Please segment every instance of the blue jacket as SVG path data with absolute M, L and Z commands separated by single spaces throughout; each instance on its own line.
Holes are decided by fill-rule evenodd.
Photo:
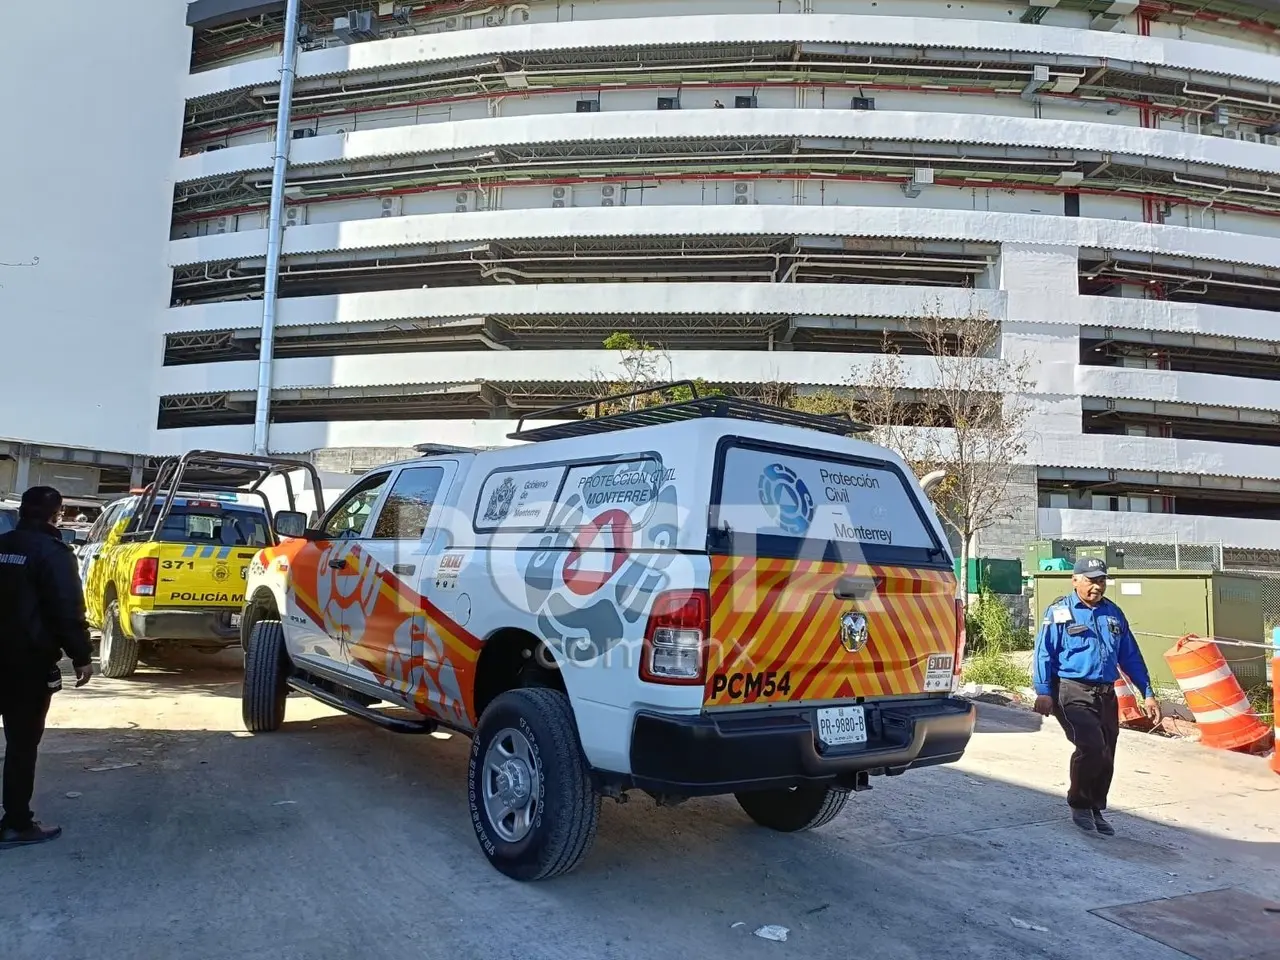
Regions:
M 1055 678 L 1069 678 L 1091 683 L 1114 683 L 1118 678 L 1118 667 L 1122 668 L 1146 698 L 1153 695 L 1148 671 L 1126 618 L 1118 606 L 1104 597 L 1095 608 L 1091 608 L 1074 593 L 1054 601 L 1046 610 L 1036 642 L 1034 664 L 1034 687 L 1038 695 L 1050 695 Z

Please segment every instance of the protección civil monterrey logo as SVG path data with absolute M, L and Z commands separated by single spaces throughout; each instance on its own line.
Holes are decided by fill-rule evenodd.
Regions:
M 774 522 L 786 533 L 800 535 L 806 533 L 812 521 L 815 509 L 813 499 L 804 481 L 791 469 L 781 463 L 774 463 L 764 467 L 758 485 L 759 500 L 766 508 Z

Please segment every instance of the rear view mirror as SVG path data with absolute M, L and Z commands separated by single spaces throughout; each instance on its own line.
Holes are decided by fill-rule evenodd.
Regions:
M 307 527 L 307 518 L 305 514 L 295 511 L 282 510 L 277 512 L 274 519 L 274 528 L 278 537 L 299 538 L 304 537 Z

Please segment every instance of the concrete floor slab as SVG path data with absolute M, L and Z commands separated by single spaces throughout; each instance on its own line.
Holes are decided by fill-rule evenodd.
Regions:
M 58 843 L 0 854 L 0 926 L 5 960 L 164 958 L 506 958 L 537 960 L 717 957 L 905 960 L 1124 957 L 1128 960 L 1185 960 L 1186 955 L 1091 913 L 1100 908 L 1229 887 L 1280 900 L 1280 780 L 1260 761 L 1137 734 L 1123 734 L 1112 818 L 1121 835 L 1113 840 L 1080 834 L 1069 824 L 1063 799 L 1069 747 L 1056 725 L 1024 712 L 984 707 L 978 734 L 962 763 L 879 780 L 828 827 L 805 835 L 777 835 L 753 826 L 730 797 L 659 808 L 642 795 L 625 805 L 605 803 L 596 847 L 581 869 L 557 881 L 524 886 L 505 879 L 483 860 L 466 815 L 466 739 L 396 736 L 294 696 L 281 733 L 250 737 L 240 729 L 237 673 L 203 670 L 174 673 L 148 671 L 129 681 L 103 681 L 57 696 L 41 764 L 37 812 L 67 829 Z M 752 936 L 765 923 L 789 928 L 785 944 Z M 93 772 L 110 759 L 137 765 Z

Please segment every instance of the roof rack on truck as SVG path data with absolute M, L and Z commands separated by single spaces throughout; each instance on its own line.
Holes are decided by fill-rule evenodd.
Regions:
M 703 418 L 722 418 L 800 427 L 842 436 L 865 432 L 871 429 L 845 415 L 805 413 L 744 398 L 715 395 L 702 397 L 693 381 L 682 380 L 628 392 L 565 404 L 532 412 L 520 418 L 515 431 L 507 435 L 510 439 L 538 441 L 576 437 Z M 690 393 L 691 399 L 601 415 L 602 405 L 669 390 L 682 387 Z M 526 429 L 525 421 L 551 419 L 570 414 L 576 418 L 563 423 Z M 590 418 L 581 419 L 581 409 L 592 406 Z
M 158 534 L 172 509 L 176 498 L 216 492 L 255 496 L 261 500 L 268 517 L 272 515 L 271 505 L 262 487 L 265 481 L 274 476 L 279 476 L 283 479 L 289 511 L 297 509 L 291 473 L 300 470 L 307 474 L 314 495 L 316 511 L 323 515 L 324 509 L 322 484 L 315 466 L 310 461 L 288 458 L 193 450 L 178 457 L 167 458 L 159 466 L 155 480 L 144 489 L 139 508 L 135 513 L 137 526 L 130 529 L 126 535 L 145 539 Z M 207 479 L 196 481 L 188 479 L 186 475 L 193 471 L 225 476 L 225 483 Z M 155 518 L 148 530 L 141 529 L 147 517 Z

